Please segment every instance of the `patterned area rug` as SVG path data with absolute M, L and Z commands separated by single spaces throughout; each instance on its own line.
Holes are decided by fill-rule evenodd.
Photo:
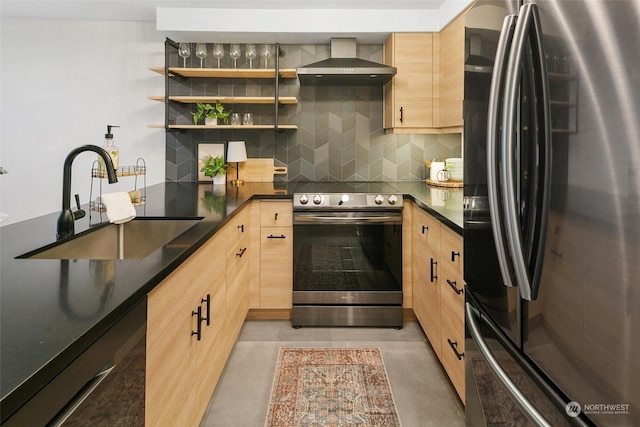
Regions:
M 399 427 L 400 423 L 379 348 L 280 348 L 265 427 L 317 427 L 322 426 Z

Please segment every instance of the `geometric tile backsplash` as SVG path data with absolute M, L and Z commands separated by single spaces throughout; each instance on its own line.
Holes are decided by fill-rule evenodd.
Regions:
M 175 130 L 166 132 L 166 180 L 171 181 L 197 181 L 197 142 L 226 142 L 232 140 L 245 140 L 249 158 L 274 158 L 276 166 L 288 165 L 288 175 L 276 175 L 275 180 L 300 181 L 404 181 L 425 179 L 424 159 L 461 157 L 461 135 L 385 134 L 382 126 L 383 104 L 383 86 L 300 86 L 298 79 L 282 79 L 279 88 L 280 96 L 297 96 L 298 105 L 281 105 L 278 117 L 280 124 L 297 124 L 298 129 L 279 132 L 268 130 Z M 231 96 L 273 96 L 273 82 L 268 80 L 222 79 L 191 79 L 183 81 L 171 79 L 171 85 L 189 85 L 181 88 L 172 87 L 182 94 L 200 95 L 215 94 Z M 280 68 L 294 68 L 328 58 L 330 54 L 330 45 L 280 45 L 285 54 L 280 60 Z M 254 116 L 254 123 L 273 123 L 273 106 L 238 104 L 229 107 L 238 112 L 250 111 Z M 382 62 L 382 45 L 358 45 L 357 56 L 375 62 Z M 190 112 L 194 107 L 177 105 L 170 110 L 170 122 L 192 123 Z M 187 66 L 199 66 L 198 58 L 189 58 Z M 214 67 L 216 59 L 207 57 L 205 66 Z M 244 54 L 238 61 L 238 67 L 244 67 Z

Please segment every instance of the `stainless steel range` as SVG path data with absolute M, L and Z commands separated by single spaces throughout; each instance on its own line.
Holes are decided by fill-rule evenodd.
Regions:
M 293 327 L 310 326 L 378 326 L 402 328 L 403 324 L 402 299 L 402 220 L 403 198 L 385 183 L 349 184 L 345 183 L 325 184 L 311 184 L 298 186 L 293 200 L 294 218 L 294 274 L 292 323 Z

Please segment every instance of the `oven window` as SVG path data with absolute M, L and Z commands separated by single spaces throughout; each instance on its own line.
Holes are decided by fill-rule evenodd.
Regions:
M 307 224 L 294 226 L 294 291 L 402 291 L 402 224 L 368 224 L 364 225 L 344 224 Z

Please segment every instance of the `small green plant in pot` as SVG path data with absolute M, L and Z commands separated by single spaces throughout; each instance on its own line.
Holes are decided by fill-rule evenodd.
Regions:
M 200 170 L 205 176 L 212 177 L 214 184 L 225 184 L 225 176 L 227 172 L 230 165 L 223 160 L 225 159 L 221 156 L 214 157 L 209 155 L 203 158 L 203 166 Z
M 200 103 L 196 103 L 196 112 L 191 113 L 193 117 L 194 124 L 197 125 L 202 118 L 207 119 L 213 119 L 217 121 L 218 118 L 222 119 L 226 123 L 231 111 L 226 109 L 222 103 L 217 99 L 215 105 Z

